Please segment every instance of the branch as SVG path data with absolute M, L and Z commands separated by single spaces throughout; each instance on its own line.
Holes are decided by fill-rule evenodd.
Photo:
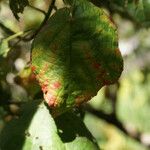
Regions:
M 38 34 L 41 29 L 45 24 L 49 18 L 49 16 L 50 16 L 53 9 L 54 7 L 56 10 L 55 3 L 56 0 L 52 0 L 52 1 L 49 6 L 47 13 L 44 11 L 33 6 L 29 5 L 28 6 L 32 8 L 37 10 L 38 11 L 42 12 L 45 16 L 45 17 L 39 28 L 36 30 L 35 31 L 30 37 L 26 37 L 29 35 L 26 35 L 23 37 L 18 36 L 17 38 L 20 40 L 25 41 L 23 42 L 27 42 L 31 40 Z M 16 33 L 4 25 L 2 25 L 4 24 L 0 22 L 0 26 L 7 34 L 11 35 L 16 34 Z
M 16 33 L 7 27 L 0 21 L 0 27 L 4 30 L 2 31 L 6 31 L 4 32 L 10 35 L 12 35 Z
M 49 6 L 48 10 L 43 21 L 40 26 L 34 33 L 32 36 L 25 40 L 29 40 L 28 41 L 33 39 L 39 32 L 41 29 L 45 24 L 49 18 L 49 16 L 50 16 L 53 9 L 55 5 L 55 1 L 57 0 L 52 0 L 52 1 Z
M 11 36 L 18 34 L 19 33 L 14 32 L 14 31 L 7 27 L 0 21 L 0 28 L 2 28 L 5 33 Z M 28 36 L 28 34 L 29 34 L 31 30 L 26 30 L 28 31 L 22 31 L 22 33 L 26 35 L 22 36 L 18 35 L 14 38 L 16 38 L 20 41 L 28 42 L 28 40 L 26 40 L 26 36 Z M 22 35 L 22 34 L 21 33 L 21 35 Z
M 29 4 L 28 7 L 29 7 L 35 10 L 40 12 L 46 16 L 48 14 L 46 12 L 40 9 Z

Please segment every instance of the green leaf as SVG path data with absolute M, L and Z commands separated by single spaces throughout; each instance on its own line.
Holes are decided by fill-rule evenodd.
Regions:
M 150 25 L 150 0 L 130 0 L 126 1 L 122 0 L 113 0 L 113 2 L 111 2 L 111 7 L 113 8 L 114 6 L 114 11 L 118 10 L 116 9 L 122 10 L 122 11 L 127 13 L 130 18 L 137 23 L 146 27 L 149 27 Z
M 11 9 L 16 19 L 19 20 L 18 12 L 19 13 L 23 13 L 25 7 L 29 4 L 28 0 L 9 0 L 10 9 Z
M 85 150 L 85 145 L 87 150 L 98 150 L 97 146 L 88 130 L 86 128 L 82 121 L 76 116 L 72 113 L 68 114 L 65 114 L 56 119 L 56 125 L 47 108 L 44 103 L 43 103 L 39 105 L 39 101 L 35 101 L 33 102 L 25 105 L 22 111 L 22 115 L 19 118 L 12 121 L 7 124 L 1 133 L 0 138 L 0 146 L 1 150 L 37 150 L 41 149 L 46 150 L 71 150 L 69 149 L 76 150 L 76 149 Z M 84 144 L 82 143 L 85 142 Z
M 1 56 L 6 57 L 8 52 L 9 52 L 10 49 L 8 44 L 8 40 L 4 39 L 3 39 L 0 44 L 0 55 L 3 55 Z
M 36 75 L 37 80 L 38 79 L 43 91 L 45 100 L 52 109 L 55 115 L 56 114 L 65 110 L 73 106 L 77 106 L 85 101 L 89 100 L 96 95 L 98 91 L 102 86 L 112 84 L 116 82 L 120 76 L 123 68 L 123 61 L 120 53 L 118 47 L 118 39 L 117 34 L 116 27 L 110 20 L 106 14 L 100 9 L 89 2 L 85 0 L 78 1 L 72 1 L 70 8 L 64 8 L 57 11 L 50 19 L 46 25 L 37 36 L 34 41 L 32 47 L 32 68 Z
M 132 126 L 135 131 L 143 133 L 150 133 L 150 89 L 150 73 L 147 74 L 147 75 L 142 72 L 139 70 L 131 70 L 130 73 L 125 76 L 124 77 L 121 82 L 120 85 L 121 85 L 119 91 L 118 91 L 117 110 L 117 115 L 120 120 L 127 126 Z

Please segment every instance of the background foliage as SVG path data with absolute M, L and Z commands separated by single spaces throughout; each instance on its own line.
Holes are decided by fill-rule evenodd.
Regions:
M 82 123 L 82 131 L 78 125 L 70 129 L 72 137 L 66 139 L 70 136 L 61 134 L 61 131 L 70 128 L 68 120 L 65 121 L 66 116 L 55 121 L 56 125 L 61 129 L 55 140 L 59 143 L 57 149 L 64 147 L 65 143 L 70 143 L 66 146 L 75 147 L 73 144 L 77 145 L 78 142 L 81 149 L 82 142 L 88 140 L 94 141 L 92 135 L 95 137 L 99 146 L 105 150 L 145 150 L 149 149 L 150 143 L 150 70 L 150 54 L 149 50 L 150 46 L 150 0 L 108 0 L 104 1 L 98 0 L 91 0 L 95 5 L 103 9 L 106 13 L 112 17 L 118 28 L 119 38 L 119 46 L 124 58 L 124 71 L 119 81 L 114 85 L 102 88 L 94 98 L 87 104 L 83 105 L 80 109 L 74 110 L 80 117 L 76 119 L 76 123 L 81 121 L 81 117 L 86 125 L 86 127 Z M 31 143 L 37 138 L 28 136 L 28 132 L 24 132 L 28 126 L 30 126 L 29 131 L 34 134 L 34 129 L 41 123 L 42 117 L 39 112 L 43 111 L 48 119 L 43 120 L 42 133 L 36 133 L 45 135 L 39 140 L 42 145 L 52 145 L 49 143 L 45 143 L 44 137 L 50 132 L 50 125 L 48 121 L 50 117 L 47 108 L 40 109 L 42 108 L 37 109 L 37 104 L 40 103 L 43 96 L 39 86 L 32 73 L 30 67 L 30 52 L 32 40 L 46 21 L 46 12 L 50 14 L 48 7 L 50 2 L 54 3 L 54 1 L 44 0 L 45 1 L 33 0 L 28 1 L 14 0 L 0 0 L 0 37 L 1 41 L 0 46 L 0 127 L 1 134 L 0 145 L 4 150 L 11 149 L 12 144 L 16 148 L 16 143 L 20 143 L 16 149 L 36 149 L 41 148 L 40 145 L 35 144 L 34 147 Z M 57 0 L 52 10 L 52 14 L 58 9 L 64 6 L 63 1 Z M 26 140 L 24 136 L 20 137 L 21 131 L 26 133 Z M 12 140 L 11 146 L 6 146 L 8 141 Z M 52 120 L 51 126 L 56 130 L 55 125 Z M 78 133 L 79 139 L 74 140 L 76 136 L 75 133 Z M 91 144 L 89 144 L 89 149 L 93 149 Z M 87 127 L 92 134 L 87 131 Z M 19 22 L 15 20 L 19 18 Z M 71 113 L 72 117 L 76 117 Z M 63 126 L 60 125 L 64 121 Z M 34 120 L 31 119 L 34 115 Z M 40 99 L 37 101 L 34 99 Z

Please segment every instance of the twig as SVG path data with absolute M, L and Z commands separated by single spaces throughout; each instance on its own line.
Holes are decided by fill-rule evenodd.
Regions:
M 4 39 L 7 41 L 9 41 L 22 35 L 23 34 L 25 33 L 22 31 L 19 32 L 14 34 Z
M 4 32 L 10 35 L 12 35 L 16 33 L 7 27 L 0 21 L 0 27 L 4 30 L 2 31 L 6 31 Z
M 48 14 L 44 11 L 40 9 L 29 4 L 28 7 L 32 8 L 33 9 L 42 13 L 45 15 L 46 15 Z
M 0 26 L 6 34 L 10 35 L 11 36 L 18 34 L 19 33 L 14 32 L 14 31 L 7 27 L 0 21 Z M 25 42 L 28 42 L 28 40 L 26 40 L 26 36 L 28 36 L 28 33 L 27 32 L 30 32 L 32 29 L 26 31 L 22 31 L 25 35 L 27 33 L 27 35 L 23 36 L 18 35 L 20 36 L 16 35 L 18 36 L 14 37 Z
M 49 18 L 50 15 L 54 7 L 55 3 L 56 0 L 52 0 L 52 1 L 49 6 L 48 10 L 44 19 L 39 28 L 35 31 L 33 35 L 27 39 L 25 40 L 29 40 L 28 41 L 33 39 L 39 32 L 41 29 L 45 24 Z
M 54 4 L 54 10 L 57 11 L 57 8 Z
M 17 36 L 19 37 L 16 37 L 22 40 L 22 41 L 27 42 L 33 39 L 38 33 L 45 24 L 49 18 L 50 15 L 53 9 L 54 7 L 55 9 L 55 1 L 57 0 L 52 0 L 52 1 L 49 6 L 47 13 L 42 10 L 41 10 L 30 5 L 28 6 L 31 7 L 45 14 L 45 17 L 39 28 L 36 30 L 35 31 L 30 37 L 26 38 L 26 36 L 24 37 Z M 15 32 L 8 28 L 0 22 L 0 27 L 3 28 L 4 31 L 10 35 L 17 34 Z

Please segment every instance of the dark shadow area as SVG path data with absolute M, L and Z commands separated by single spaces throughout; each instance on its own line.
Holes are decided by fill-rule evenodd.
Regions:
M 90 141 L 94 141 L 92 140 L 94 139 L 89 131 L 86 127 L 84 123 L 82 122 L 81 118 L 80 118 L 73 113 L 71 112 L 68 113 L 68 112 L 64 114 L 63 114 L 55 119 L 55 121 L 58 131 L 58 133 L 62 141 L 65 143 L 73 141 L 76 137 L 85 137 L 89 139 Z

